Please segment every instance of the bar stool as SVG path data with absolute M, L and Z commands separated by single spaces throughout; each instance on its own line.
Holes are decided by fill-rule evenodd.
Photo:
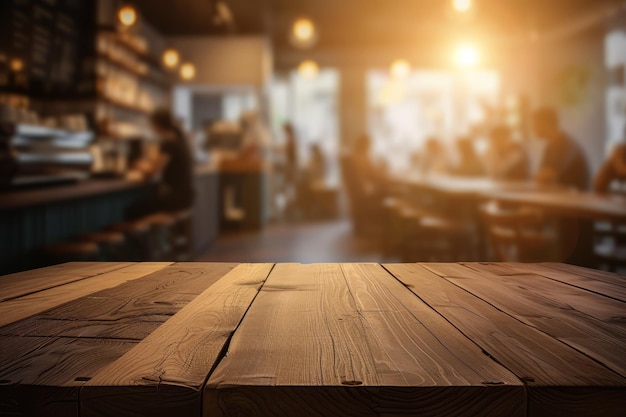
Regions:
M 173 259 L 173 248 L 171 240 L 171 236 L 173 235 L 173 229 L 176 222 L 176 217 L 172 214 L 163 212 L 159 212 L 145 217 L 137 221 L 148 225 L 150 230 L 150 237 L 152 244 L 152 250 L 149 259 L 153 261 L 167 261 Z
M 93 261 L 101 261 L 101 253 L 98 244 L 91 242 L 64 241 L 59 243 L 54 244 L 44 247 L 42 251 L 47 264 L 55 264 L 76 261 L 82 262 Z
M 109 230 L 122 233 L 124 236 L 126 244 L 124 253 L 122 256 L 122 260 L 131 261 L 142 261 L 149 260 L 154 250 L 153 249 L 154 244 L 151 240 L 149 224 L 141 221 L 130 221 L 112 225 Z
M 103 261 L 123 261 L 126 254 L 126 240 L 123 233 L 114 231 L 102 231 L 79 236 L 77 240 L 83 242 L 91 242 L 95 243 L 99 246 L 101 257 Z
M 192 249 L 192 214 L 191 210 L 182 210 L 171 214 L 174 216 L 174 223 L 170 240 L 173 251 L 174 259 L 177 261 L 186 261 L 191 257 Z

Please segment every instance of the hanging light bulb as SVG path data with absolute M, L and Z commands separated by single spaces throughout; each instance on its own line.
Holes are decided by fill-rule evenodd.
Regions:
M 319 66 L 315 61 L 311 60 L 302 61 L 298 67 L 298 73 L 304 78 L 309 79 L 313 79 L 317 77 L 319 73 Z
M 162 59 L 164 65 L 169 68 L 174 68 L 179 64 L 180 58 L 178 51 L 174 49 L 168 49 L 164 51 Z
M 16 72 L 21 72 L 24 68 L 24 63 L 21 59 L 17 58 L 12 58 L 9 64 L 11 71 Z
M 315 32 L 315 28 L 311 20 L 305 18 L 301 18 L 296 21 L 293 26 L 293 33 L 295 38 L 301 41 L 309 41 L 313 37 Z
M 411 69 L 410 63 L 407 61 L 402 59 L 398 59 L 391 64 L 390 71 L 391 75 L 395 78 L 404 78 L 410 75 Z
M 293 23 L 291 32 L 290 36 L 290 40 L 293 45 L 297 47 L 303 48 L 307 48 L 313 46 L 317 40 L 317 32 L 314 23 L 310 19 L 306 18 L 299 18 Z
M 118 10 L 117 17 L 121 24 L 127 27 L 131 27 L 136 23 L 137 19 L 137 13 L 136 8 L 128 4 L 123 6 Z
M 452 0 L 452 5 L 455 11 L 459 12 L 460 13 L 465 13 L 469 11 L 472 7 L 472 0 Z
M 190 80 L 194 78 L 195 76 L 196 70 L 194 65 L 190 63 L 185 63 L 181 65 L 180 70 L 180 75 L 183 80 Z

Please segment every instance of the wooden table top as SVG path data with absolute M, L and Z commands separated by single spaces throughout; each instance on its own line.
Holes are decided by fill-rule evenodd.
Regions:
M 533 206 L 564 216 L 594 220 L 602 220 L 623 222 L 626 221 L 626 197 L 619 195 L 601 195 L 588 192 L 581 192 L 558 190 L 560 191 L 545 192 L 529 191 L 525 192 L 513 191 L 492 191 L 484 194 L 490 197 L 502 201 Z
M 522 192 L 533 191 L 552 191 L 558 187 L 542 185 L 535 182 L 529 181 L 501 181 L 483 177 L 468 177 L 444 175 L 422 175 L 409 174 L 397 180 L 405 184 L 449 194 L 480 197 L 485 193 L 491 192 L 516 191 Z
M 0 277 L 0 415 L 125 416 L 521 416 L 623 416 L 626 409 L 626 277 L 562 264 L 469 263 L 453 264 L 265 264 L 195 263 L 72 263 Z
M 435 191 L 449 195 L 482 199 L 495 199 L 506 202 L 534 206 L 563 216 L 595 220 L 626 221 L 626 197 L 618 195 L 601 195 L 589 192 L 581 192 L 557 186 L 540 185 L 531 181 L 498 181 L 487 178 L 476 178 L 445 176 L 409 176 L 402 180 L 406 184 Z

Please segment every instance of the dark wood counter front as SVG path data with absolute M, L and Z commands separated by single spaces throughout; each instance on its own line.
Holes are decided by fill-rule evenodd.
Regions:
M 3 353 L 0 359 L 0 415 L 55 415 L 93 417 L 137 415 L 226 417 L 235 416 L 508 416 L 596 416 L 621 417 L 626 407 L 626 335 L 624 327 L 626 280 L 618 275 L 560 264 L 257 264 L 187 263 L 87 264 L 74 263 L 0 278 L 0 341 Z M 9 283 L 23 282 L 16 291 Z
M 52 186 L 43 188 L 19 190 L 15 190 L 0 192 L 0 211 L 15 210 L 40 205 L 57 203 L 57 202 L 87 198 L 91 197 L 149 186 L 154 183 L 145 181 L 131 181 L 123 179 L 103 179 L 101 180 L 88 180 L 73 184 L 67 185 Z
M 147 181 L 136 182 L 119 179 L 90 180 L 75 184 L 28 190 L 11 191 L 0 194 L 0 270 L 1 274 L 41 266 L 45 263 L 38 252 L 43 246 L 53 244 L 82 234 L 95 232 L 111 225 L 125 220 L 127 211 L 130 206 L 153 192 L 156 183 Z

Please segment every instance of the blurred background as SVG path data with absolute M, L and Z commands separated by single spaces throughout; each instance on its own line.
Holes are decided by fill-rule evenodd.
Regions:
M 0 274 L 69 261 L 159 261 L 163 260 L 316 262 L 383 261 L 561 261 L 624 273 L 626 261 L 626 0 L 603 0 L 1 0 L 0 5 Z

